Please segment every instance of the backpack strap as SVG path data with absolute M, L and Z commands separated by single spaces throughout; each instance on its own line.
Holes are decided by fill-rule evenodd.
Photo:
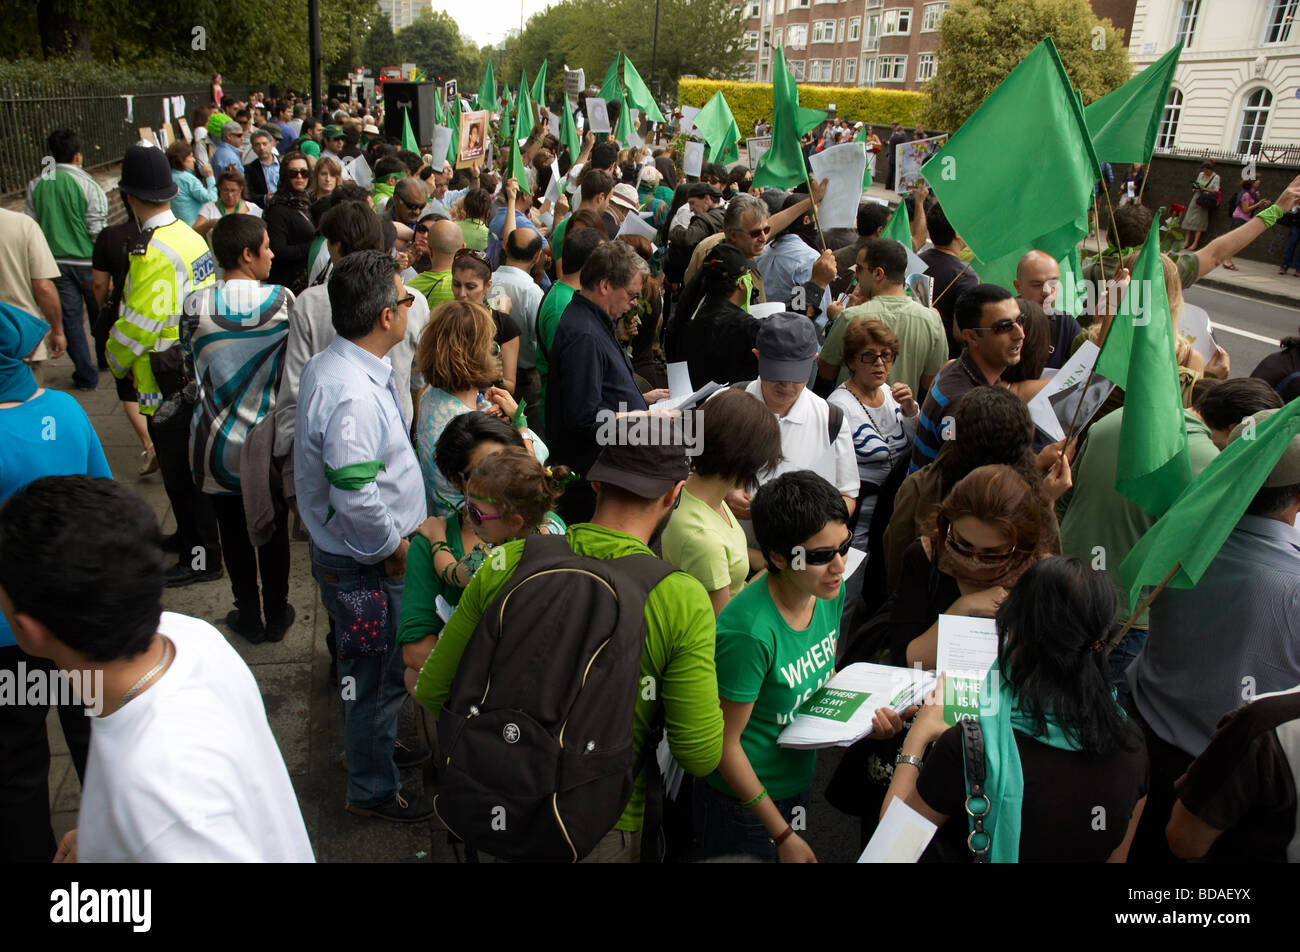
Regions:
M 966 841 L 975 863 L 987 863 L 991 844 L 991 835 L 984 830 L 984 819 L 991 807 L 985 790 L 985 755 L 983 734 L 978 718 L 969 718 L 961 721 L 962 739 L 968 795 L 965 801 L 965 808 L 971 822 L 972 829 Z
M 1276 392 L 1280 395 L 1286 390 L 1287 386 L 1300 377 L 1300 371 L 1296 371 L 1288 375 L 1276 384 L 1274 388 Z
M 837 405 L 828 403 L 828 432 L 830 444 L 833 445 L 838 437 L 843 421 L 843 409 Z

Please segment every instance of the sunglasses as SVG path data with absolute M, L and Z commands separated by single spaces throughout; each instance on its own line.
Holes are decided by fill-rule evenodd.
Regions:
M 837 555 L 846 556 L 851 547 L 852 539 L 851 534 L 839 547 L 829 547 L 805 550 L 803 554 L 805 565 L 818 566 L 829 564 Z
M 889 351 L 880 352 L 868 351 L 862 351 L 857 356 L 858 363 L 865 365 L 872 365 L 878 362 L 882 364 L 889 364 L 894 362 L 896 355 Z
M 412 293 L 398 300 L 395 305 L 395 309 L 397 309 L 410 306 L 415 301 L 415 295 Z
M 466 512 L 471 524 L 475 526 L 482 526 L 484 522 L 501 519 L 502 515 L 484 513 L 472 503 L 466 502 Z
M 409 202 L 403 199 L 397 198 L 396 200 L 410 211 L 417 212 L 424 208 L 424 203 L 415 203 Z
M 771 227 L 766 225 L 761 228 L 750 230 L 746 232 L 751 239 L 756 239 L 762 236 L 766 236 L 770 235 Z
M 288 169 L 286 174 L 290 178 L 305 178 L 309 177 L 309 169 L 296 167 Z
M 1012 331 L 1013 327 L 1018 326 L 1023 329 L 1025 325 L 1025 321 L 1023 316 L 1019 316 L 1015 319 L 1005 319 L 999 320 L 987 328 L 973 328 L 978 333 L 990 331 L 997 335 L 1004 335 L 1008 334 Z
M 945 544 L 958 554 L 966 557 L 988 561 L 996 561 L 1008 558 L 1015 553 L 1017 546 L 1013 544 L 999 549 L 982 549 L 971 545 L 956 535 L 954 528 L 950 522 L 947 529 Z

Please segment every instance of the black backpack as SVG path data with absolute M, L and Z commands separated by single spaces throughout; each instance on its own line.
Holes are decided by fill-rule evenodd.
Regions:
M 650 590 L 676 569 L 644 552 L 610 560 L 576 556 L 563 535 L 529 535 L 518 567 L 480 620 L 463 653 L 437 725 L 441 757 L 434 808 L 450 832 L 476 850 L 509 861 L 575 862 L 587 855 L 614 826 L 631 797 L 636 776 L 649 757 L 637 758 L 633 746 L 633 712 L 641 691 L 640 666 L 646 632 L 645 603 Z

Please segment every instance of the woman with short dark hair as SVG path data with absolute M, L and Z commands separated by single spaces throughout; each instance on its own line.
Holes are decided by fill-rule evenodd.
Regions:
M 1106 661 L 1119 599 L 1110 578 L 1075 559 L 1051 557 L 1032 565 L 998 608 L 996 621 L 999 643 L 998 658 L 981 688 L 977 735 L 982 740 L 983 796 L 970 795 L 969 738 L 963 739 L 963 725 L 948 727 L 940 702 L 922 707 L 905 739 L 881 813 L 895 796 L 942 828 L 936 843 L 946 856 L 997 862 L 1125 862 L 1145 802 L 1149 773 L 1143 738 L 1115 700 Z

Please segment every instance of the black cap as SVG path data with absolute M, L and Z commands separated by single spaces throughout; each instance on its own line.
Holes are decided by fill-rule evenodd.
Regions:
M 122 193 L 134 196 L 143 201 L 158 203 L 170 200 L 178 194 L 178 187 L 174 180 L 169 162 L 161 149 L 142 143 L 135 143 L 127 149 L 123 160 L 119 188 Z
M 710 272 L 725 276 L 730 279 L 737 280 L 746 271 L 746 259 L 743 253 L 733 245 L 723 242 L 715 246 L 707 254 L 701 264 L 701 268 Z
M 606 444 L 586 475 L 587 482 L 614 485 L 645 499 L 659 499 L 690 474 L 687 447 L 680 415 L 640 411 L 617 415 L 613 426 L 614 440 Z
M 689 184 L 687 192 L 687 197 L 692 198 L 708 196 L 719 200 L 722 196 L 721 190 L 710 184 L 705 182 L 696 182 Z

